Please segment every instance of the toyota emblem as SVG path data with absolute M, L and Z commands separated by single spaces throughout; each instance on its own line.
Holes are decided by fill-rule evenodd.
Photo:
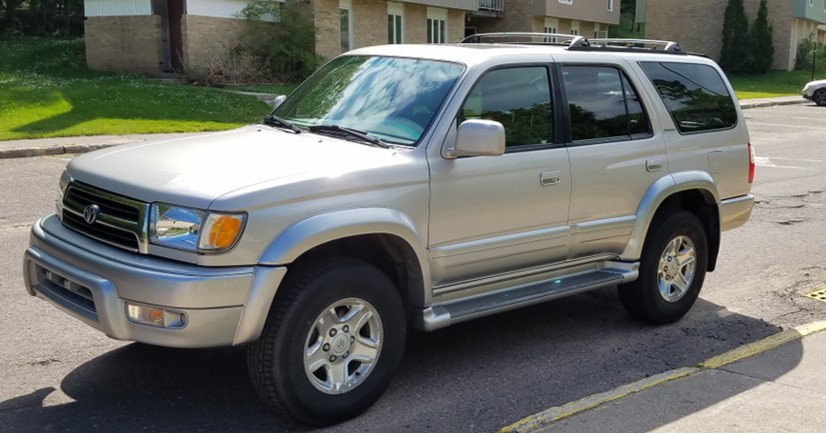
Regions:
M 93 224 L 97 219 L 101 211 L 100 207 L 94 203 L 90 205 L 86 206 L 83 213 L 83 217 L 87 224 Z

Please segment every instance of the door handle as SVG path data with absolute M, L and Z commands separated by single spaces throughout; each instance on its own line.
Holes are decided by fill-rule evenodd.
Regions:
M 662 169 L 664 165 L 662 159 L 658 158 L 650 158 L 645 161 L 645 166 L 647 171 L 650 172 L 658 171 Z
M 560 176 L 560 171 L 543 171 L 540 175 L 540 184 L 543 186 L 555 185 L 561 183 Z

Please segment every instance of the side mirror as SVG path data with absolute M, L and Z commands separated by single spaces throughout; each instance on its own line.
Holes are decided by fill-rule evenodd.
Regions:
M 456 158 L 462 156 L 499 156 L 504 154 L 505 148 L 505 135 L 504 126 L 499 122 L 489 120 L 471 119 L 463 122 L 459 125 L 454 148 L 447 151 L 445 156 L 448 158 Z
M 285 100 L 286 99 L 286 95 L 280 95 L 276 97 L 276 98 L 269 102 L 270 107 L 271 106 L 272 110 L 274 110 L 280 106 Z

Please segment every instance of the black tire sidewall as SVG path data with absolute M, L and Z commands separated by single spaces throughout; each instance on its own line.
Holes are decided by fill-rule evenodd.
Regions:
M 406 335 L 406 327 L 403 304 L 393 283 L 380 271 L 366 264 L 350 263 L 327 271 L 308 283 L 301 294 L 288 309 L 276 336 L 274 374 L 282 403 L 291 414 L 307 424 L 324 425 L 339 422 L 357 415 L 367 409 L 381 396 L 398 368 L 402 357 Z M 382 324 L 383 334 L 382 348 L 375 365 L 366 379 L 351 391 L 337 395 L 326 394 L 316 389 L 307 377 L 303 361 L 306 339 L 311 327 L 321 312 L 332 304 L 347 298 L 358 298 L 370 303 L 378 314 Z
M 819 106 L 825 106 L 826 104 L 826 89 L 818 89 L 813 95 L 813 101 Z
M 640 266 L 640 278 L 637 290 L 641 290 L 640 298 L 649 320 L 658 323 L 671 323 L 677 321 L 687 313 L 693 305 L 698 297 L 703 284 L 706 270 L 708 253 L 707 240 L 704 228 L 695 215 L 685 211 L 680 211 L 668 215 L 657 228 L 644 246 L 643 255 Z M 686 294 L 676 302 L 668 302 L 659 294 L 658 275 L 660 259 L 667 245 L 675 238 L 681 235 L 689 237 L 693 243 L 697 253 L 694 279 L 692 281 Z

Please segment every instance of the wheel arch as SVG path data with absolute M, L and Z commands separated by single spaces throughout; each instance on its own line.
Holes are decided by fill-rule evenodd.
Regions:
M 653 184 L 646 193 L 636 213 L 637 220 L 628 243 L 622 255 L 625 259 L 638 260 L 641 256 L 643 247 L 652 222 L 659 214 L 679 209 L 688 211 L 698 217 L 706 232 L 709 252 L 707 271 L 715 270 L 720 244 L 720 234 L 719 197 L 714 179 L 706 172 L 696 171 L 673 173 L 671 176 L 662 178 Z
M 429 277 L 424 246 L 426 242 L 415 227 L 410 218 L 398 211 L 378 208 L 360 208 L 315 215 L 291 226 L 278 235 L 259 258 L 259 264 L 288 267 L 288 272 L 299 268 L 303 262 L 325 256 L 339 255 L 357 258 L 375 266 L 384 272 L 397 285 L 406 304 L 417 306 L 425 306 Z

